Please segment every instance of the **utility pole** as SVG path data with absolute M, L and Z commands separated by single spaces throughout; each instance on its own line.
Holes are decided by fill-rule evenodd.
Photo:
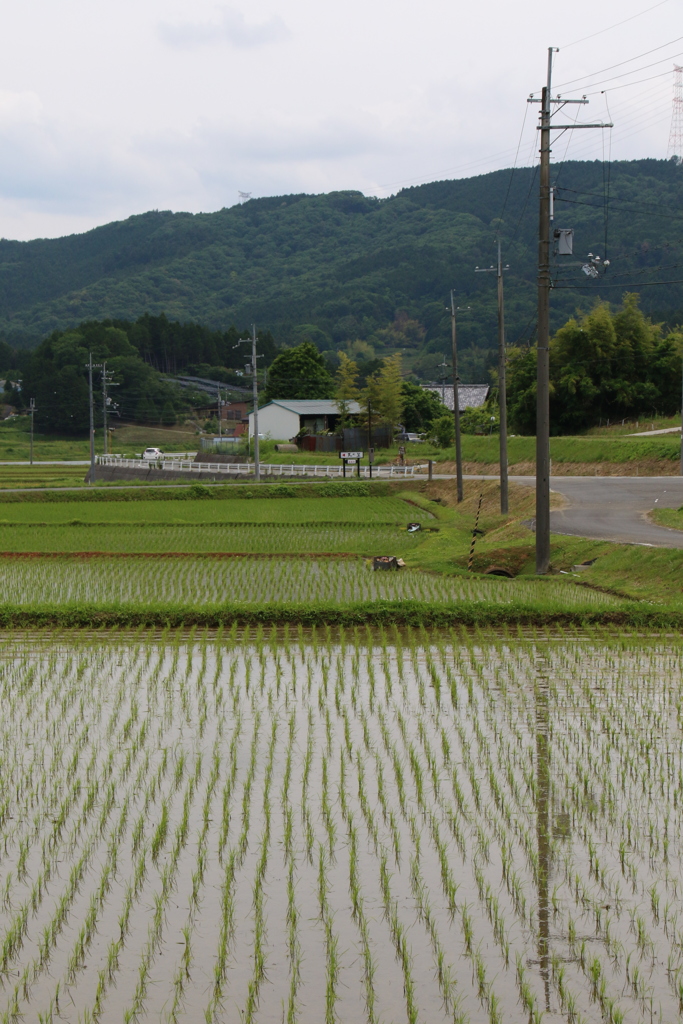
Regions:
M 504 309 L 503 272 L 509 268 L 509 264 L 503 267 L 501 253 L 501 240 L 498 240 L 497 266 L 488 268 L 475 268 L 475 272 L 489 272 L 495 270 L 497 274 L 498 332 L 498 347 L 499 351 L 498 372 L 499 405 L 500 423 L 499 451 L 500 473 L 500 498 L 501 514 L 508 515 L 508 465 L 507 442 L 506 364 L 506 355 Z
M 550 185 L 550 130 L 566 131 L 581 128 L 611 128 L 613 124 L 574 124 L 556 125 L 551 123 L 552 104 L 585 104 L 589 101 L 584 97 L 576 100 L 552 97 L 552 67 L 553 53 L 559 52 L 557 47 L 548 47 L 547 82 L 541 93 L 540 132 L 540 176 L 538 254 L 537 371 L 536 479 L 536 574 L 546 574 L 550 567 L 550 451 L 549 428 L 549 360 L 550 322 L 550 290 L 552 286 L 550 268 L 550 230 L 552 191 Z M 527 102 L 539 102 L 531 96 Z
M 217 387 L 217 402 L 218 418 L 219 438 L 222 438 L 222 402 L 220 393 L 220 389 L 221 388 Z
M 369 470 L 369 478 L 372 479 L 373 451 L 372 424 L 372 418 L 371 399 L 368 395 L 368 448 Z
M 102 398 L 103 402 L 103 438 L 104 442 L 103 449 L 103 454 L 108 454 L 109 440 L 108 417 L 109 408 L 111 400 L 108 394 L 109 387 L 119 386 L 111 378 L 106 369 L 106 360 L 101 365 Z M 118 408 L 117 404 L 113 403 L 112 409 Z
M 452 362 L 454 417 L 455 435 L 456 465 L 457 503 L 462 502 L 464 497 L 460 422 L 459 399 L 459 378 L 457 362 L 457 344 L 456 313 L 462 309 L 455 306 L 454 290 L 451 290 L 450 296 L 451 300 L 450 310 L 451 314 L 452 338 Z M 471 307 L 464 307 L 465 310 Z
M 255 323 L 252 327 L 252 337 L 238 342 L 233 348 L 237 347 L 241 344 L 250 342 L 252 346 L 251 364 L 247 365 L 247 372 L 251 372 L 253 377 L 253 399 L 254 407 L 253 411 L 254 421 L 254 475 L 255 481 L 260 481 L 259 441 L 258 422 L 258 392 L 257 369 L 257 359 L 261 357 L 256 352 L 256 346 L 257 340 Z
M 683 477 L 683 359 L 682 361 L 682 395 L 681 430 L 681 474 Z
M 442 369 L 441 378 L 442 402 L 445 406 L 445 391 L 447 376 L 448 376 L 447 372 L 448 364 L 444 356 L 444 360 L 436 367 Z
M 101 373 L 102 385 L 103 415 L 103 454 L 108 454 L 108 441 L 107 418 L 107 384 L 106 359 L 102 365 L 102 375 Z
M 33 454 L 34 432 L 34 414 L 36 410 L 35 403 L 35 398 L 30 398 L 29 412 L 31 421 L 30 434 L 30 465 L 33 466 Z
M 549 430 L 549 314 L 551 281 L 550 272 L 550 136 L 552 59 L 553 47 L 548 50 L 547 84 L 542 93 L 541 121 L 539 214 L 537 345 L 537 418 L 536 443 L 536 574 L 546 574 L 550 566 L 550 492 L 549 469 L 550 451 Z
M 90 484 L 95 483 L 95 457 L 94 434 L 94 417 L 93 394 L 93 372 L 92 354 L 90 351 L 89 355 L 88 372 L 89 394 L 89 418 L 90 440 Z
M 259 442 L 258 415 L 258 391 L 257 368 L 256 337 L 255 323 L 252 327 L 252 362 L 253 384 L 254 420 L 254 477 L 256 482 L 260 481 Z

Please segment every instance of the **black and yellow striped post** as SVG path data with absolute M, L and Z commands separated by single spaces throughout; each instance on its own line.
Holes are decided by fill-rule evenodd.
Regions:
M 478 527 L 479 518 L 483 500 L 483 491 L 480 495 L 475 521 L 470 548 L 468 562 L 468 572 L 472 571 L 476 538 L 479 532 Z

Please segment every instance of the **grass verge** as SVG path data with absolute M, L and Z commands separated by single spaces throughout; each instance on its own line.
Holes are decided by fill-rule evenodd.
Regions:
M 683 530 L 683 506 L 678 509 L 671 509 L 663 508 L 653 510 L 650 514 L 651 520 L 661 526 L 673 529 Z
M 659 609 L 628 603 L 603 610 L 564 609 L 560 607 L 535 609 L 513 603 L 504 605 L 461 602 L 451 607 L 410 601 L 373 601 L 342 606 L 335 604 L 307 605 L 266 603 L 258 607 L 247 608 L 228 604 L 195 608 L 172 605 L 125 607 L 89 605 L 39 605 L 23 607 L 0 605 L 0 628 L 23 628 L 48 626 L 71 627 L 162 627 L 193 626 L 216 627 L 240 624 L 354 625 L 469 626 L 538 626 L 567 627 L 616 626 L 634 629 L 683 629 L 683 610 Z

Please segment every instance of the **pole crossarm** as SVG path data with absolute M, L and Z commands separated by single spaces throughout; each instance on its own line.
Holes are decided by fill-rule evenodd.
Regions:
M 558 96 L 558 97 L 549 100 L 548 102 L 564 105 L 571 104 L 579 104 L 584 105 L 590 102 L 587 98 L 583 97 L 579 99 L 566 99 Z M 528 103 L 541 103 L 544 101 L 540 98 L 529 97 L 527 100 Z
M 588 128 L 592 129 L 603 128 L 610 128 L 614 127 L 613 123 L 604 123 L 589 124 L 581 124 L 557 125 L 551 124 L 549 127 L 550 130 L 562 130 L 562 131 Z M 538 131 L 544 130 L 544 126 L 537 126 Z

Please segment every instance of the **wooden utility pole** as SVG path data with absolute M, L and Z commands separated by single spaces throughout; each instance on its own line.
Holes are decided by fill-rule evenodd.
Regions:
M 258 416 L 258 392 L 257 369 L 257 360 L 262 357 L 256 353 L 257 338 L 255 323 L 252 327 L 252 333 L 251 338 L 241 340 L 232 348 L 236 348 L 245 343 L 251 344 L 252 350 L 251 359 L 251 363 L 246 366 L 247 373 L 252 372 L 253 417 L 254 451 L 254 477 L 255 481 L 260 481 L 260 466 L 259 443 Z M 220 415 L 220 403 L 219 405 L 219 417 Z M 220 402 L 220 392 L 219 394 L 219 404 Z
M 546 574 L 550 567 L 550 454 L 549 431 L 549 351 L 550 329 L 550 290 L 552 285 L 550 270 L 550 232 L 552 191 L 550 184 L 550 130 L 566 131 L 581 128 L 600 128 L 613 127 L 612 123 L 551 125 L 552 104 L 587 104 L 585 96 L 579 99 L 552 98 L 552 54 L 559 51 L 557 47 L 548 47 L 547 83 L 541 94 L 540 133 L 540 180 L 539 203 L 537 348 L 537 416 L 536 439 L 536 574 Z M 531 96 L 528 102 L 539 102 Z
M 258 403 L 257 354 L 256 349 L 257 339 L 255 323 L 252 327 L 252 358 L 254 419 L 254 478 L 257 483 L 260 479 L 259 436 L 258 419 Z
M 500 432 L 499 443 L 500 483 L 500 501 L 501 513 L 507 515 L 509 506 L 508 491 L 507 417 L 506 388 L 506 356 L 504 306 L 503 273 L 509 266 L 502 267 L 501 242 L 499 238 L 498 243 L 497 263 L 496 267 L 483 268 L 476 267 L 474 272 L 485 272 L 496 271 L 497 277 L 498 333 L 498 346 L 499 350 L 498 369 Z
M 537 413 L 536 438 L 536 574 L 546 574 L 550 566 L 550 492 L 549 469 L 550 452 L 549 439 L 549 317 L 551 280 L 550 275 L 550 99 L 553 47 L 548 50 L 547 86 L 542 90 L 540 129 L 540 181 L 539 204 L 537 348 Z
M 30 430 L 30 465 L 33 466 L 33 456 L 34 434 L 34 415 L 36 411 L 35 398 L 30 399 L 29 411 L 31 423 Z
M 95 456 L 94 431 L 94 417 L 93 394 L 93 377 L 92 373 L 93 369 L 92 357 L 92 353 L 89 353 L 88 373 L 89 393 L 89 420 L 90 442 L 90 476 L 89 480 L 90 484 L 95 483 L 95 478 L 96 472 L 95 467 L 96 463 Z
M 456 316 L 457 308 L 455 304 L 454 292 L 452 289 L 450 294 L 451 302 L 452 346 L 453 401 L 454 407 L 455 446 L 456 454 L 457 503 L 463 502 L 463 478 L 460 423 L 459 400 L 459 379 L 457 363 L 457 345 Z

